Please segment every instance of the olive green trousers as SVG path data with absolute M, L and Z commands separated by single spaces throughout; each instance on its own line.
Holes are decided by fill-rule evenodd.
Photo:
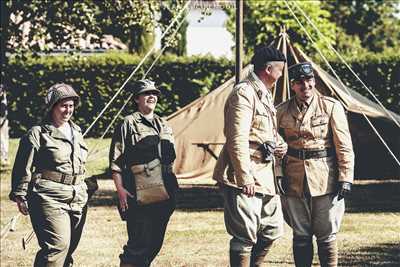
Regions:
M 74 185 L 66 185 L 47 180 L 41 180 L 36 182 L 28 197 L 29 212 L 32 225 L 38 240 L 41 249 L 37 252 L 34 264 L 35 267 L 57 267 L 72 266 L 73 261 L 72 255 L 77 247 L 80 240 L 85 222 L 87 210 L 87 187 L 85 183 Z

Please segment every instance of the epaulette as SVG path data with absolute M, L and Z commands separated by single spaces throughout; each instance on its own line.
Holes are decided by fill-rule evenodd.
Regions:
M 47 129 L 45 125 L 41 126 L 33 126 L 28 132 L 28 134 L 43 133 L 45 133 L 49 131 L 49 129 Z
M 339 101 L 332 97 L 327 96 L 323 95 L 320 97 L 324 100 L 335 103 L 338 102 L 339 102 Z
M 278 109 L 276 110 L 284 108 L 285 106 L 289 105 L 290 101 L 294 98 L 293 97 L 285 101 L 280 103 L 274 108 Z
M 141 117 L 140 116 L 138 112 L 135 112 L 135 113 L 128 115 L 124 117 L 124 122 L 138 121 L 137 120 Z

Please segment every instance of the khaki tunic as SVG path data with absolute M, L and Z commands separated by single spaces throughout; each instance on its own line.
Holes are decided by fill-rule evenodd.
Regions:
M 287 195 L 296 196 L 301 197 L 304 192 L 304 180 L 306 176 L 311 196 L 319 196 L 337 191 L 337 182 L 353 182 L 354 160 L 354 156 L 350 132 L 345 112 L 340 102 L 332 98 L 315 94 L 303 118 L 294 98 L 283 103 L 277 107 L 277 117 L 279 132 L 291 148 L 297 149 L 318 150 L 330 148 L 334 149 L 336 156 L 303 160 L 287 155 L 284 161 L 283 166 L 284 172 L 288 182 Z
M 272 98 L 268 90 L 254 73 L 251 71 L 246 79 L 234 87 L 226 102 L 224 110 L 224 132 L 226 141 L 220 154 L 213 175 L 213 179 L 221 183 L 234 186 L 241 187 L 245 185 L 255 183 L 257 192 L 274 196 L 276 193 L 276 185 L 274 175 L 273 162 L 263 163 L 261 152 L 258 149 L 260 145 L 267 141 L 272 142 L 277 142 L 276 119 L 276 111 L 273 105 Z
M 73 132 L 73 142 L 67 139 L 62 132 L 50 124 L 45 124 L 33 127 L 21 140 L 16 157 L 12 174 L 12 189 L 9 197 L 14 200 L 16 196 L 26 196 L 28 192 L 28 188 L 34 174 L 39 174 L 43 170 L 49 170 L 72 175 L 85 173 L 85 169 L 84 165 L 87 159 L 88 149 L 83 139 L 81 129 L 74 123 L 70 122 Z

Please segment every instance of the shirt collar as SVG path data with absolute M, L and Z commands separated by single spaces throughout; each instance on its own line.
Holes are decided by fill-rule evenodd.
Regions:
M 308 108 L 311 104 L 311 103 L 313 100 L 314 96 L 312 97 L 307 101 L 302 101 L 296 97 L 295 96 L 295 101 L 298 107 L 300 108 L 304 105 Z
M 273 103 L 272 93 L 271 93 L 270 89 L 268 89 L 255 73 L 254 71 L 251 71 L 248 78 L 249 80 L 252 84 L 256 91 L 259 98 L 259 99 L 263 99 L 265 96 L 268 102 L 269 103 Z

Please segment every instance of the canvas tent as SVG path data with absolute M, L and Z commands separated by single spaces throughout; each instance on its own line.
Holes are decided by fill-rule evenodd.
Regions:
M 400 177 L 400 168 L 393 159 L 362 115 L 363 112 L 371 121 L 398 159 L 400 158 L 400 129 L 392 119 L 381 107 L 353 90 L 346 88 L 336 79 L 314 62 L 299 48 L 291 45 L 286 34 L 281 34 L 281 38 L 277 41 L 275 46 L 288 56 L 288 66 L 299 62 L 308 61 L 312 63 L 315 70 L 316 87 L 319 93 L 333 97 L 341 101 L 348 112 L 348 117 L 356 158 L 355 178 Z M 229 80 L 208 94 L 194 101 L 166 118 L 174 130 L 177 154 L 175 170 L 179 178 L 210 178 L 218 155 L 225 141 L 223 133 L 223 111 L 226 98 L 234 87 L 234 77 Z M 287 68 L 285 68 L 284 74 L 278 82 L 274 91 L 275 105 L 288 99 L 290 94 L 288 83 Z M 392 117 L 400 124 L 400 116 L 391 112 Z M 244 69 L 244 73 L 248 72 L 249 66 Z

